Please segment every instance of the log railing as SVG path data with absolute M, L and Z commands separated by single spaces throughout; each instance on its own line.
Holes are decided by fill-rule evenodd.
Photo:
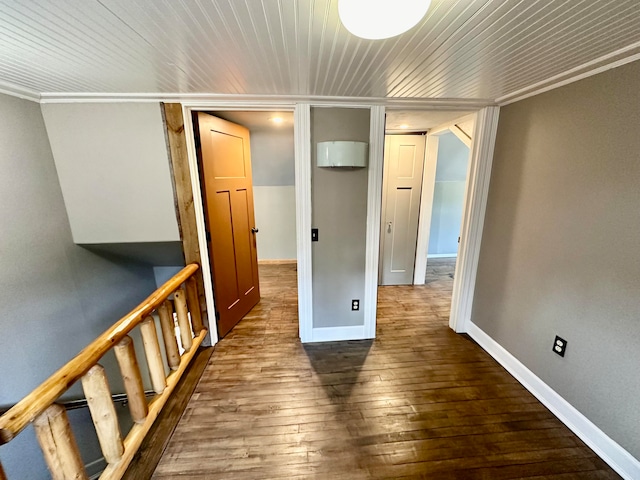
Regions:
M 0 417 L 0 445 L 9 442 L 29 424 L 33 425 L 46 462 L 54 480 L 88 478 L 64 408 L 56 402 L 77 380 L 81 381 L 98 438 L 107 466 L 99 479 L 121 479 L 133 457 L 206 335 L 207 330 L 203 325 L 194 275 L 200 267 L 196 264 L 190 264 L 159 288 L 137 307 L 112 326 L 38 387 Z M 105 370 L 98 362 L 113 347 L 124 384 L 131 416 L 135 423 L 126 437 L 122 438 Z M 129 334 L 139 324 L 151 382 L 156 395 L 147 402 L 133 343 Z M 152 314 L 158 312 L 167 363 L 172 371 L 166 376 L 157 332 Z M 173 316 L 174 304 L 184 353 L 179 353 Z M 6 480 L 6 476 L 0 464 L 0 480 Z M 173 301 L 167 299 L 173 293 Z

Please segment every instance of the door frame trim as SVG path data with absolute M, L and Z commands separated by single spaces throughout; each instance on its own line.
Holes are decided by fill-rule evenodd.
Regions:
M 426 138 L 424 163 L 418 223 L 418 232 L 416 244 L 416 252 L 414 268 L 414 274 L 413 285 L 424 285 L 425 281 L 428 255 L 427 255 L 430 233 L 430 228 L 432 213 L 438 150 L 439 146 L 439 138 L 438 134 L 432 134 L 428 133 Z
M 300 161 L 300 192 L 296 191 L 296 198 L 302 202 L 301 196 L 308 198 L 309 204 L 300 215 L 308 215 L 308 228 L 298 223 L 297 232 L 303 237 L 298 249 L 298 260 L 304 259 L 305 277 L 309 281 L 304 287 L 305 292 L 302 296 L 299 289 L 300 335 L 302 343 L 347 340 L 354 340 L 375 338 L 376 331 L 378 272 L 382 190 L 382 172 L 384 148 L 385 106 L 357 103 L 319 103 L 298 104 L 309 113 L 309 122 L 300 115 L 299 131 L 295 141 L 300 143 L 301 156 L 296 153 L 296 166 Z M 310 231 L 312 218 L 311 191 L 311 146 L 310 112 L 311 107 L 332 108 L 355 108 L 368 109 L 370 113 L 370 124 L 367 192 L 367 206 L 365 250 L 365 275 L 363 304 L 364 324 L 350 327 L 313 327 L 312 286 L 312 263 Z M 299 264 L 299 282 L 302 277 Z M 307 218 L 302 218 L 301 222 L 306 222 Z
M 471 322 L 472 308 L 476 283 L 476 278 L 486 210 L 500 107 L 492 106 L 483 108 L 477 112 L 467 177 L 467 183 L 461 230 L 461 238 L 455 270 L 449 325 L 456 333 L 466 333 Z
M 428 260 L 428 248 L 430 237 L 430 229 L 432 217 L 433 198 L 435 190 L 435 178 L 437 167 L 437 160 L 439 149 L 439 136 L 450 132 L 460 139 L 461 131 L 456 125 L 462 121 L 474 120 L 474 129 L 477 121 L 477 112 L 438 126 L 429 130 L 426 141 L 422 186 L 421 193 L 416 254 L 415 259 L 413 285 L 424 285 Z M 472 148 L 472 140 L 465 136 L 467 141 L 462 140 L 469 149 L 469 163 L 471 162 Z M 465 197 L 463 201 L 466 205 L 466 197 L 469 185 L 469 170 L 467 170 L 467 184 L 465 188 Z
M 182 103 L 182 110 L 184 123 L 188 162 L 190 172 L 199 248 L 200 248 L 201 264 L 207 309 L 209 313 L 209 329 L 211 340 L 211 345 L 215 345 L 219 341 L 219 337 L 215 320 L 215 302 L 213 292 L 213 281 L 210 266 L 210 261 L 206 236 L 204 206 L 202 200 L 202 194 L 195 143 L 193 123 L 191 113 L 197 111 L 294 111 L 296 105 L 292 103 L 252 102 L 221 101 L 217 102 L 208 102 Z M 298 202 L 298 187 L 296 183 L 296 202 Z M 296 127 L 294 124 L 294 136 Z
M 492 106 L 484 108 L 475 113 L 474 131 L 470 149 L 461 226 L 460 241 L 455 270 L 449 324 L 450 328 L 459 333 L 466 333 L 471 317 L 476 278 L 493 157 L 499 112 L 499 107 Z M 432 129 L 427 136 L 427 143 L 418 233 L 418 243 L 414 273 L 414 285 L 421 285 L 425 283 L 426 270 L 428 261 L 428 248 L 437 162 L 439 136 L 449 132 L 456 133 L 452 128 L 467 116 Z
M 385 106 L 370 106 L 370 137 L 367 197 L 367 220 L 366 243 L 365 278 L 364 309 L 364 338 L 375 338 L 377 313 L 377 298 L 380 246 L 380 230 L 382 206 L 385 127 Z
M 297 103 L 294 109 L 294 142 L 295 174 L 296 220 L 297 268 L 299 334 L 302 344 L 313 340 L 313 306 L 312 283 L 312 251 L 311 238 L 312 216 L 311 181 L 311 105 L 307 103 Z
M 308 229 L 311 225 L 311 156 L 310 107 L 316 104 L 289 101 L 271 102 L 221 100 L 213 102 L 186 102 L 182 104 L 188 158 L 194 196 L 194 207 L 201 258 L 207 308 L 209 312 L 215 312 L 212 283 L 204 223 L 204 216 L 191 112 L 195 110 L 240 111 L 294 111 L 294 122 L 296 177 L 296 228 L 298 269 L 303 271 L 305 280 L 303 286 L 304 292 L 299 291 L 299 327 L 302 341 L 313 341 L 312 293 L 311 272 L 311 241 Z M 465 199 L 460 246 L 454 282 L 450 327 L 459 333 L 466 332 L 471 313 L 480 248 L 499 113 L 499 106 L 489 106 L 481 109 L 477 112 Z M 364 338 L 374 338 L 376 326 L 380 222 L 381 218 L 382 174 L 384 143 L 384 105 L 338 103 L 334 104 L 322 103 L 316 106 L 354 107 L 369 108 L 371 113 L 369 173 L 368 179 L 365 290 L 365 311 Z M 209 322 L 212 345 L 219 341 L 215 322 Z

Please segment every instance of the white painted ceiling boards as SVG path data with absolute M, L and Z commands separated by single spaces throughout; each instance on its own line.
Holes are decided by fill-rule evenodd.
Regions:
M 640 0 L 434 0 L 425 18 L 408 33 L 386 40 L 362 40 L 351 35 L 339 23 L 336 0 L 0 0 L 0 87 L 2 91 L 38 99 L 68 98 L 74 94 L 136 95 L 154 98 L 175 94 L 271 95 L 440 99 L 464 99 L 470 107 L 511 98 L 610 63 L 640 54 Z

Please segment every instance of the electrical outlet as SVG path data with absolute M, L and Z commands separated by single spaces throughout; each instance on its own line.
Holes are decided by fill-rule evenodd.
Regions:
M 556 336 L 554 342 L 553 351 L 560 356 L 564 358 L 566 350 L 567 345 L 567 341 L 558 336 Z
M 352 311 L 358 311 L 360 306 L 359 299 L 353 299 L 352 301 L 352 305 L 351 307 Z

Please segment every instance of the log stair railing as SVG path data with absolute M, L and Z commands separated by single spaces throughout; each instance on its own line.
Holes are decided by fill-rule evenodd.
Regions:
M 90 344 L 75 357 L 0 417 L 0 445 L 7 443 L 17 436 L 28 424 L 33 424 L 44 458 L 54 480 L 87 479 L 87 474 L 64 407 L 54 402 L 77 381 L 81 381 L 97 435 L 107 466 L 99 478 L 103 480 L 122 478 L 134 455 L 206 336 L 207 330 L 203 325 L 194 275 L 199 269 L 198 264 L 190 264 L 155 291 L 149 297 Z M 114 350 L 124 384 L 131 416 L 135 423 L 126 437 L 122 438 L 105 370 L 98 362 L 110 349 Z M 139 325 L 152 386 L 156 396 L 147 401 L 133 343 L 129 333 Z M 158 313 L 167 362 L 171 371 L 167 377 L 152 312 Z M 180 354 L 177 342 L 173 317 L 174 309 L 178 319 L 179 333 L 184 352 Z M 7 480 L 6 474 L 0 464 L 0 480 Z M 173 293 L 173 301 L 167 299 Z

